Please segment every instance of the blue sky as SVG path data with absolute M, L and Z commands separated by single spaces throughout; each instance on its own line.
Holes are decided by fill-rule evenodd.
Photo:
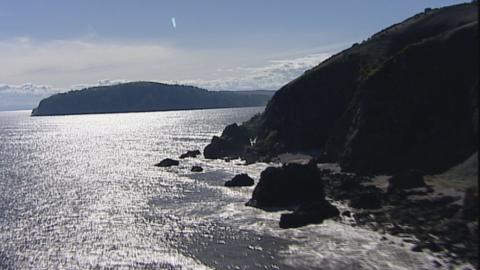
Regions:
M 31 108 L 40 98 L 52 93 L 85 86 L 139 80 L 149 80 L 192 84 L 215 90 L 262 89 L 276 89 L 334 53 L 368 37 L 378 31 L 422 11 L 427 7 L 439 7 L 464 2 L 440 0 L 434 1 L 408 0 L 396 1 L 378 0 L 352 1 L 291 0 L 267 1 L 253 0 L 231 1 L 206 0 L 176 1 L 148 0 L 137 1 L 129 0 L 60 0 L 0 0 L 0 57 L 3 63 L 0 67 L 0 109 Z M 177 28 L 172 27 L 172 17 L 176 19 Z

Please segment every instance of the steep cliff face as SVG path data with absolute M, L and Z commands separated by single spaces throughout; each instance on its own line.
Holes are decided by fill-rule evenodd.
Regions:
M 406 169 L 419 169 L 429 172 L 439 172 L 464 160 L 478 149 L 474 109 L 471 105 L 478 90 L 478 26 L 476 22 L 455 29 L 444 34 L 409 46 L 387 61 L 362 83 L 350 107 L 339 122 L 339 126 L 348 127 L 337 130 L 332 135 L 341 145 L 327 144 L 327 148 L 339 154 L 341 164 L 345 169 L 358 172 L 393 172 Z
M 478 148 L 476 141 L 478 114 L 478 103 L 475 98 L 478 94 L 478 24 L 477 3 L 472 3 L 425 11 L 382 31 L 362 43 L 354 46 L 332 57 L 281 88 L 268 104 L 263 115 L 254 119 L 257 123 L 257 142 L 254 147 L 260 155 L 293 151 L 312 150 L 327 151 L 332 158 L 340 160 L 344 169 L 360 172 L 390 172 L 408 168 L 417 168 L 432 172 L 444 169 L 466 158 Z

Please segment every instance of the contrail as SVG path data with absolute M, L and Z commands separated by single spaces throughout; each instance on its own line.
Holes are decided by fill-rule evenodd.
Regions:
M 172 17 L 171 19 L 173 28 L 177 29 L 176 28 L 176 22 L 175 17 Z

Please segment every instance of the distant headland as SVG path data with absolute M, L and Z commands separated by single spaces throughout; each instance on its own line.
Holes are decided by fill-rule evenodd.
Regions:
M 115 113 L 134 112 L 143 112 L 177 110 L 239 107 L 264 106 L 270 99 L 275 91 L 263 90 L 241 91 L 210 91 L 197 87 L 185 85 L 175 85 L 153 82 L 149 82 L 139 81 L 107 86 L 94 87 L 57 94 L 41 100 L 37 108 L 33 109 L 31 116 L 73 115 L 78 114 Z

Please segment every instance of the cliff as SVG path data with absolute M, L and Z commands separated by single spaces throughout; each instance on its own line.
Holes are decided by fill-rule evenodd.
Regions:
M 263 113 L 244 124 L 256 142 L 252 147 L 248 146 L 245 154 L 248 160 L 253 156 L 263 159 L 285 152 L 300 152 L 305 151 L 322 153 L 322 159 L 339 162 L 344 170 L 362 173 L 391 173 L 407 169 L 419 169 L 427 173 L 439 172 L 463 161 L 478 149 L 478 22 L 477 3 L 470 3 L 425 11 L 379 32 L 367 40 L 333 56 L 289 83 L 276 92 Z

